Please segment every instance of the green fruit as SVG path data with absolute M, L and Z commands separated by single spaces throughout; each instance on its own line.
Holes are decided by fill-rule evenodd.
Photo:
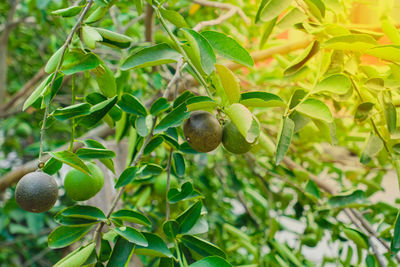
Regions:
M 104 182 L 104 177 L 103 173 L 100 168 L 96 165 L 92 163 L 86 163 L 89 169 L 91 174 L 90 176 L 76 169 L 71 169 L 67 174 L 65 178 L 64 185 L 65 190 L 67 195 L 72 199 L 76 201 L 82 201 L 87 200 L 96 195 L 100 191 L 103 186 Z
M 27 137 L 31 135 L 32 133 L 32 129 L 30 125 L 27 123 L 23 122 L 19 124 L 18 125 L 16 129 L 16 135 L 20 137 Z
M 164 197 L 166 193 L 167 183 L 167 173 L 163 173 L 156 178 L 154 184 L 154 189 L 156 194 Z M 178 182 L 176 177 L 171 174 L 170 177 L 170 188 L 173 188 L 178 186 Z
M 253 147 L 254 143 L 250 143 L 246 141 L 246 140 L 243 136 L 239 131 L 234 123 L 230 121 L 224 125 L 223 130 L 222 142 L 225 149 L 232 153 L 237 154 L 242 154 L 247 152 Z
M 54 205 L 58 197 L 58 185 L 53 177 L 41 171 L 35 171 L 27 174 L 23 176 L 17 184 L 15 193 L 16 201 L 21 208 L 27 211 L 37 213 L 44 212 L 50 210 Z
M 191 114 L 189 119 L 185 122 L 183 127 L 185 138 L 192 148 L 199 152 L 209 152 L 217 148 L 221 142 L 222 138 L 222 128 L 220 124 L 216 118 L 210 113 L 205 111 L 195 111 L 191 113 Z

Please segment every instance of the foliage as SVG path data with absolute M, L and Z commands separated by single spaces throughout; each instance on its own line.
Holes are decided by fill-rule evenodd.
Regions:
M 61 188 L 65 165 L 89 175 L 88 163 L 94 160 L 112 172 L 118 194 L 109 211 L 73 201 L 60 190 L 59 202 L 49 213 L 31 214 L 19 208 L 14 198 L 15 186 L 9 187 L 2 196 L 0 212 L 0 262 L 6 266 L 26 264 L 33 266 L 55 264 L 59 266 L 125 266 L 132 257 L 138 257 L 144 266 L 315 266 L 304 251 L 324 243 L 336 244 L 339 248 L 335 256 L 323 255 L 322 264 L 375 266 L 383 263 L 393 267 L 399 264 L 396 254 L 400 249 L 400 222 L 396 203 L 374 202 L 370 198 L 381 191 L 384 175 L 394 169 L 400 178 L 400 149 L 397 113 L 400 77 L 400 35 L 390 15 L 391 1 L 379 0 L 379 27 L 368 29 L 353 24 L 349 15 L 354 6 L 361 5 L 360 1 L 320 0 L 283 1 L 277 0 L 211 2 L 202 0 L 136 1 L 94 0 L 78 1 L 75 6 L 68 1 L 29 1 L 19 2 L 16 17 L 21 20 L 9 37 L 7 50 L 9 54 L 6 105 L 20 93 L 20 89 L 42 66 L 45 73 L 30 92 L 10 104 L 18 111 L 0 108 L 1 174 L 13 173 L 13 168 L 30 160 L 50 156 L 42 170 L 58 178 Z M 209 110 L 223 125 L 231 120 L 246 143 L 255 143 L 250 152 L 243 155 L 232 154 L 220 146 L 211 153 L 198 153 L 186 142 L 182 127 L 192 111 Z M 106 141 L 123 144 L 127 151 L 123 170 L 116 172 L 118 155 L 102 141 L 81 137 L 90 130 L 105 126 L 115 130 Z M 13 8 L 10 3 L 0 3 L 2 35 L 10 25 L 6 14 Z M 377 239 L 386 246 L 384 255 L 376 249 Z M 296 236 L 288 243 L 280 237 L 289 232 Z M 161 176 L 167 179 L 165 191 L 157 182 Z M 145 38 L 145 33 L 154 32 L 154 41 Z M 176 177 L 179 185 L 170 187 L 170 181 Z M 304 229 L 292 229 L 295 222 L 300 223 Z M 149 8 L 153 9 L 155 20 L 146 12 Z M 35 21 L 32 26 L 23 22 L 31 18 Z M 263 53 L 274 59 L 267 63 Z M 59 149 L 65 143 L 70 145 L 65 149 Z M 340 155 L 332 153 L 341 147 Z

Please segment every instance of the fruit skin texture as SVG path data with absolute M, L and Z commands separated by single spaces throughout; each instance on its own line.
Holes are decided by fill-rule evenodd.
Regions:
M 205 111 L 194 111 L 186 121 L 183 126 L 184 134 L 186 139 L 193 149 L 199 152 L 210 152 L 218 147 L 222 140 L 222 128 L 220 124 L 216 118 L 210 113 Z
M 232 121 L 230 121 L 224 125 L 223 130 L 222 142 L 225 149 L 232 153 L 237 154 L 242 154 L 247 152 L 253 147 L 254 143 L 250 143 L 246 141 L 246 140 L 240 132 Z
M 54 205 L 57 200 L 58 196 L 58 187 L 57 183 L 53 177 L 41 171 L 35 171 L 27 174 L 23 176 L 17 184 L 15 193 L 16 201 L 21 208 L 25 210 L 30 212 L 39 213 L 47 211 L 51 209 Z
M 100 168 L 96 165 L 92 163 L 86 163 L 92 175 L 90 176 L 80 171 L 75 169 L 71 169 L 67 174 L 65 178 L 64 185 L 65 190 L 67 195 L 72 199 L 76 201 L 82 201 L 87 200 L 96 195 L 100 191 L 103 186 L 104 182 L 104 175 Z
M 155 193 L 159 196 L 165 197 L 167 184 L 167 173 L 164 173 L 155 178 L 154 187 Z M 170 177 L 170 188 L 175 188 L 178 186 L 178 182 L 176 178 L 176 177 L 171 174 Z

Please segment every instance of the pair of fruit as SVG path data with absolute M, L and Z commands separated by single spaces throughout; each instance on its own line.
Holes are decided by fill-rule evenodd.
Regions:
M 184 124 L 183 130 L 186 139 L 193 149 L 199 152 L 209 152 L 217 148 L 221 142 L 226 150 L 235 154 L 242 154 L 248 152 L 254 144 L 246 141 L 233 122 L 231 121 L 225 124 L 223 128 L 221 126 L 219 122 L 211 113 L 204 111 L 193 111 L 189 118 Z
M 47 211 L 53 207 L 58 197 L 58 185 L 53 177 L 41 171 L 35 171 L 27 174 L 21 178 L 17 185 L 15 193 L 17 203 L 18 203 L 21 208 L 27 211 L 38 213 Z M 65 177 L 64 186 L 66 193 L 71 199 L 78 201 L 84 201 L 96 195 L 101 189 L 104 183 L 104 176 L 100 168 L 96 165 L 92 163 L 88 163 L 87 165 L 91 173 L 90 176 L 76 169 L 71 169 Z

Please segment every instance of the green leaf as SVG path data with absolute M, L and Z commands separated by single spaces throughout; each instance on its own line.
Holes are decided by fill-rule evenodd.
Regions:
M 186 210 L 176 218 L 176 221 L 181 225 L 181 229 L 180 233 L 185 233 L 187 232 L 195 225 L 199 218 L 201 213 L 202 207 L 203 206 L 201 201 L 198 201 Z
M 238 78 L 226 67 L 222 65 L 218 64 L 215 64 L 217 74 L 219 76 L 226 95 L 228 99 L 231 104 L 239 102 L 240 96 L 240 86 Z
M 251 67 L 255 65 L 253 59 L 247 50 L 242 47 L 237 41 L 230 37 L 222 33 L 214 31 L 204 31 L 200 34 L 205 37 L 215 51 L 222 56 L 233 61 L 246 66 Z
M 162 43 L 157 45 L 145 48 L 134 54 L 128 57 L 122 65 L 121 70 L 135 69 L 139 68 L 155 66 L 170 63 L 174 63 L 178 61 L 182 56 L 177 52 L 173 49 L 169 47 L 166 43 Z
M 75 206 L 67 207 L 56 214 L 66 217 L 81 218 L 91 220 L 105 220 L 107 219 L 105 215 L 99 208 L 91 206 L 81 205 L 73 205 Z
M 99 103 L 91 107 L 90 112 L 90 114 L 83 117 L 79 120 L 78 124 L 88 127 L 92 127 L 96 125 L 113 107 L 116 103 L 118 99 L 118 97 L 116 96 L 112 98 Z
M 159 98 L 151 105 L 150 112 L 152 115 L 156 116 L 170 108 L 171 105 L 169 104 L 167 99 L 163 97 L 162 97 L 160 98 Z
M 116 156 L 115 152 L 111 150 L 106 149 L 94 148 L 81 148 L 76 151 L 76 154 L 79 158 L 84 159 L 95 159 L 112 158 Z
M 147 164 L 140 169 L 142 170 L 139 171 L 142 178 L 150 176 L 155 176 L 161 174 L 164 169 L 159 165 L 155 164 L 147 163 L 149 164 Z
M 119 107 L 126 112 L 137 115 L 146 116 L 147 114 L 147 110 L 138 98 L 131 94 L 126 93 L 122 95 L 121 99 L 118 103 Z
M 48 86 L 48 85 L 53 77 L 54 74 L 53 74 L 49 76 L 39 84 L 29 97 L 25 100 L 22 111 L 23 110 L 24 111 L 41 97 L 46 90 Z
M 320 0 L 305 0 L 303 1 L 307 4 L 308 8 L 313 16 L 317 18 L 319 21 L 323 21 L 322 20 L 325 15 L 325 7 L 324 3 Z
M 138 135 L 142 136 L 143 137 L 147 136 L 150 132 L 153 125 L 153 117 L 150 115 L 149 115 L 145 117 L 143 116 L 138 116 L 135 121 L 134 124 L 134 126 L 137 131 Z
M 344 193 L 330 197 L 328 201 L 328 204 L 334 208 L 338 208 L 355 207 L 365 204 L 366 200 L 365 193 L 361 190 L 356 190 L 348 193 Z
M 137 11 L 139 15 L 141 15 L 143 11 L 143 1 L 141 0 L 134 0 L 134 1 L 136 8 Z
M 320 48 L 319 42 L 315 40 L 315 41 L 310 44 L 291 64 L 290 66 L 285 69 L 284 74 L 287 75 L 291 75 L 295 73 L 299 70 L 319 51 L 319 46 Z
M 306 188 L 305 187 L 306 192 L 318 198 L 322 197 L 320 196 L 320 192 L 318 187 L 315 183 L 315 182 L 310 179 L 309 179 L 307 183 Z
M 100 65 L 101 61 L 95 54 L 91 53 L 87 53 L 81 50 L 74 50 L 65 55 L 65 58 L 63 62 L 62 68 L 62 72 L 67 75 L 71 75 L 76 73 L 94 69 L 98 67 Z
M 170 203 L 176 203 L 182 200 L 184 200 L 191 195 L 194 189 L 192 184 L 190 182 L 186 182 L 181 186 L 180 190 L 176 188 L 173 188 L 169 190 L 167 196 L 169 204 Z
M 66 151 L 52 152 L 48 153 L 54 158 L 74 168 L 83 172 L 88 175 L 90 175 L 90 171 L 89 169 L 83 161 L 75 154 L 69 151 L 65 150 Z
M 73 267 L 82 266 L 86 261 L 94 250 L 95 246 L 95 243 L 91 243 L 86 246 L 82 247 L 78 247 L 77 249 L 70 253 L 55 264 L 53 267 Z
M 169 113 L 159 122 L 155 128 L 154 133 L 155 134 L 159 133 L 166 130 L 171 127 L 176 127 L 182 124 L 183 121 L 189 117 L 189 113 L 187 112 L 187 108 L 184 102 L 182 104 L 175 108 Z
M 259 127 L 258 123 L 252 115 L 250 111 L 243 105 L 239 103 L 235 103 L 228 107 L 225 111 L 230 118 L 238 129 L 240 133 L 244 136 L 247 142 L 252 143 L 256 140 L 259 135 Z
M 381 46 L 377 46 L 369 49 L 365 51 L 365 53 L 379 58 L 382 59 L 395 62 L 399 62 L 400 60 L 400 45 L 383 45 Z
M 294 126 L 294 122 L 291 119 L 287 117 L 283 117 L 281 124 L 277 142 L 276 143 L 276 151 L 275 156 L 276 166 L 277 164 L 278 166 L 285 156 L 289 148 L 293 134 L 295 125 Z
M 175 220 L 169 220 L 171 221 L 166 221 L 163 225 L 163 230 L 165 235 L 170 238 L 174 238 L 179 234 L 179 230 L 180 226 Z
M 201 110 L 212 111 L 216 106 L 217 108 L 217 103 L 211 98 L 206 96 L 195 96 L 190 98 L 186 101 L 187 109 L 190 111 Z
M 54 220 L 59 224 L 66 226 L 73 227 L 77 227 L 88 226 L 96 224 L 99 222 L 98 220 L 88 219 L 72 217 L 67 217 L 60 215 L 62 214 L 57 214 L 54 216 Z
M 137 171 L 137 167 L 135 166 L 133 167 L 129 167 L 124 170 L 118 179 L 115 185 L 115 188 L 119 188 L 124 186 L 132 182 L 136 176 Z
M 271 0 L 267 1 L 263 1 L 260 7 L 259 8 L 259 16 L 261 21 L 266 22 L 267 22 L 273 19 L 278 16 L 285 10 L 289 7 L 292 2 L 292 0 Z
M 232 265 L 222 258 L 217 256 L 211 256 L 202 259 L 190 265 L 189 267 L 232 267 Z
M 163 18 L 164 18 L 179 28 L 183 28 L 188 26 L 184 18 L 177 12 L 172 10 L 168 10 L 163 8 L 160 8 L 159 10 Z
M 110 31 L 105 29 L 99 28 L 95 28 L 97 32 L 101 35 L 103 40 L 100 42 L 111 47 L 116 48 L 127 48 L 131 45 L 132 39 L 129 37 L 125 35 Z
M 84 6 L 84 5 L 80 6 L 73 6 L 65 8 L 52 11 L 51 14 L 56 15 L 60 15 L 63 17 L 72 17 L 78 15 Z
M 363 164 L 367 164 L 371 159 L 373 157 L 381 151 L 383 147 L 383 142 L 380 138 L 375 135 L 371 133 L 366 143 L 366 145 L 362 153 L 360 158 L 360 162 Z
M 89 232 L 92 227 L 91 226 L 81 227 L 72 227 L 60 226 L 55 229 L 49 234 L 48 239 L 48 246 L 53 249 L 65 247 L 79 240 L 80 239 Z
M 107 261 L 110 257 L 112 252 L 112 249 L 108 241 L 102 238 L 101 241 L 100 252 L 99 250 L 98 257 L 99 261 L 103 262 Z M 111 230 L 110 232 L 112 232 Z
M 263 48 L 265 44 L 268 40 L 276 24 L 278 18 L 277 17 L 264 24 L 263 34 L 260 41 L 259 49 L 261 49 Z
M 184 158 L 182 154 L 177 152 L 174 152 L 172 156 L 173 156 L 172 167 L 173 165 L 174 170 L 178 177 L 183 177 L 183 176 L 185 173 L 185 163 Z
M 309 117 L 324 121 L 328 123 L 332 122 L 333 121 L 333 117 L 327 105 L 323 102 L 319 100 L 311 98 L 310 98 L 308 99 L 307 99 L 302 103 L 297 106 L 296 105 L 296 110 L 301 113 Z
M 372 37 L 370 35 L 364 34 L 352 34 L 350 35 L 345 35 L 337 36 L 333 37 L 325 42 L 323 46 L 325 48 L 340 50 L 360 52 L 363 52 L 377 45 L 377 41 Z
M 281 243 L 275 240 L 270 240 L 269 242 L 273 248 L 277 251 L 282 258 L 285 259 L 285 262 L 291 262 L 295 265 L 293 266 L 301 266 L 302 264 L 297 257 L 297 255 L 290 249 L 285 244 L 281 244 Z
M 374 106 L 374 104 L 370 102 L 366 102 L 362 103 L 358 106 L 354 117 L 355 121 L 360 123 L 361 122 L 367 119 L 371 116 L 371 113 L 370 113 Z
M 101 92 L 107 97 L 112 97 L 116 95 L 117 91 L 116 80 L 113 73 L 109 67 L 103 62 L 101 61 L 100 65 L 95 69 L 91 71 L 96 75 L 96 80 Z
M 283 30 L 289 28 L 298 23 L 300 23 L 304 21 L 307 17 L 298 7 L 292 9 L 282 17 L 276 25 L 278 28 Z
M 242 93 L 241 96 L 240 103 L 247 107 L 270 107 L 285 106 L 285 104 L 282 99 L 278 96 L 274 94 L 271 93 L 254 91 L 255 92 L 250 92 Z
M 108 267 L 126 267 L 130 261 L 134 251 L 135 245 L 124 238 L 120 237 L 118 237 L 109 260 L 107 264 Z
M 42 170 L 43 171 L 48 174 L 50 175 L 54 175 L 55 174 L 60 170 L 62 166 L 62 162 L 59 161 L 54 158 L 50 158 L 46 163 Z
M 202 256 L 206 257 L 209 256 L 218 256 L 222 258 L 226 258 L 226 256 L 224 252 L 219 248 L 215 245 L 207 241 L 195 236 L 185 235 L 181 236 L 181 240 L 185 246 L 189 248 Z
M 394 134 L 396 132 L 397 122 L 397 113 L 396 108 L 392 102 L 387 102 L 389 103 L 384 103 L 384 108 L 386 123 L 390 134 Z
M 387 17 L 381 20 L 382 28 L 382 29 L 386 36 L 390 39 L 392 43 L 396 45 L 400 45 L 400 34 L 398 30 L 394 24 L 392 20 Z
M 144 155 L 148 155 L 149 154 L 153 151 L 164 142 L 164 138 L 162 136 L 158 135 L 154 137 L 150 140 L 150 141 L 146 146 L 144 149 Z
M 55 110 L 53 114 L 56 119 L 60 120 L 64 120 L 81 116 L 89 114 L 90 110 L 90 105 L 86 103 L 81 103 L 77 104 Z
M 141 213 L 136 211 L 125 209 L 121 209 L 111 214 L 111 219 L 116 219 L 133 223 L 147 226 L 151 226 L 151 221 L 145 216 Z
M 124 226 L 122 227 L 114 228 L 113 231 L 114 231 L 127 240 L 131 243 L 138 245 L 147 247 L 148 243 L 145 237 L 140 232 L 133 228 L 128 226 Z
M 313 93 L 326 92 L 328 92 L 341 95 L 346 93 L 351 89 L 352 85 L 350 80 L 347 75 L 341 74 L 334 74 L 325 78 L 314 87 Z
M 358 248 L 368 249 L 368 243 L 369 245 L 368 239 L 364 234 L 359 231 L 355 229 L 344 227 L 343 230 L 344 234 L 357 245 Z
M 61 46 L 50 58 L 47 63 L 44 70 L 45 70 L 46 73 L 53 73 L 56 69 L 57 66 L 61 59 L 62 55 L 64 51 L 64 46 Z
M 197 49 L 199 53 L 201 66 L 204 71 L 207 75 L 210 75 L 214 70 L 214 65 L 216 62 L 216 57 L 210 44 L 202 35 L 195 31 L 187 28 L 185 28 L 181 30 L 183 30 L 189 42 L 192 47 L 196 46 L 196 51 Z
M 95 28 L 86 25 L 81 28 L 81 37 L 86 45 L 89 49 L 95 49 L 96 47 L 96 42 L 102 41 L 103 39 L 101 35 L 97 32 Z
M 85 20 L 85 24 L 88 24 L 96 22 L 100 20 L 104 17 L 108 10 L 109 9 L 108 6 L 104 5 L 104 2 L 102 2 L 102 4 L 95 9 Z M 100 1 L 96 1 L 99 3 L 99 2 L 101 3 Z
M 46 105 L 47 107 L 53 98 L 54 98 L 58 91 L 61 87 L 63 81 L 64 75 L 63 73 L 58 73 L 54 82 L 53 86 L 50 89 L 50 83 L 46 88 L 42 95 L 43 96 L 41 104 L 41 108 L 44 108 Z
M 396 253 L 399 251 L 400 251 L 400 215 L 400 211 L 399 211 L 396 218 L 394 225 L 394 233 L 391 242 L 390 250 L 394 253 Z
M 172 254 L 163 240 L 158 236 L 154 234 L 150 233 L 143 233 L 143 234 L 148 242 L 148 246 L 146 247 L 140 246 L 136 246 L 134 253 L 140 255 L 145 255 L 157 257 L 169 257 L 169 258 L 173 256 Z

